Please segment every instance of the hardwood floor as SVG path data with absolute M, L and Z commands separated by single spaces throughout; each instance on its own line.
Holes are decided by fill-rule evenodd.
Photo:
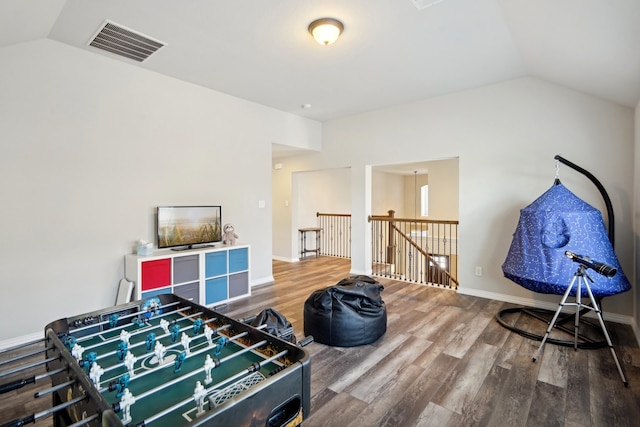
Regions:
M 0 353 L 0 384 L 4 386 L 13 382 L 33 377 L 38 378 L 35 382 L 25 385 L 19 389 L 0 394 L 0 425 L 34 414 L 39 414 L 52 407 L 50 396 L 34 398 L 34 392 L 51 387 L 51 381 L 46 377 L 37 377 L 46 374 L 44 359 L 44 345 L 42 341 L 13 351 L 9 350 Z M 43 415 L 36 418 L 35 423 L 30 424 L 26 423 L 16 425 L 33 425 L 39 427 L 48 427 L 53 425 L 52 417 Z M 17 356 L 34 353 L 27 357 L 14 361 Z M 27 369 L 23 368 L 27 366 L 33 366 Z
M 609 349 L 581 350 L 547 344 L 537 363 L 530 360 L 540 342 L 525 338 L 499 325 L 494 314 L 510 305 L 501 302 L 463 295 L 450 291 L 383 279 L 379 279 L 385 288 L 382 295 L 387 307 L 388 325 L 386 334 L 373 344 L 342 349 L 313 342 L 304 348 L 312 355 L 311 414 L 302 427 L 327 426 L 568 426 L 640 426 L 640 350 L 629 326 L 610 322 L 607 326 L 629 384 L 626 389 L 622 383 Z M 303 303 L 312 291 L 335 284 L 349 274 L 350 260 L 328 257 L 311 257 L 298 263 L 273 262 L 274 284 L 253 288 L 251 297 L 234 302 L 218 311 L 235 318 L 248 317 L 270 307 L 280 311 L 293 325 L 298 339 L 303 338 Z M 48 387 L 46 379 L 0 396 L 0 425 L 17 417 L 43 410 L 49 402 L 47 398 L 33 399 L 33 391 Z M 513 322 L 543 334 L 546 325 L 514 315 Z M 36 421 L 35 426 L 51 426 L 51 416 Z M 43 366 L 28 371 L 37 375 L 44 372 Z M 18 376 L 0 377 L 0 385 Z M 0 353 L 0 361 L 6 360 L 10 353 Z M 6 371 L 6 365 L 0 365 L 0 372 Z M 42 355 L 31 358 L 42 360 Z
M 303 423 L 303 427 L 326 426 L 640 426 L 640 350 L 630 327 L 626 325 L 606 323 L 629 384 L 624 388 L 608 348 L 589 350 L 547 345 L 536 363 L 531 360 L 540 343 L 510 331 L 495 322 L 496 313 L 510 304 L 459 294 L 452 291 L 380 279 L 385 288 L 382 295 L 387 307 L 388 329 L 383 337 L 371 345 L 339 349 L 314 342 L 306 347 L 311 356 L 312 374 L 311 390 L 312 398 L 311 416 Z M 274 284 L 255 289 L 251 298 L 233 303 L 221 311 L 232 317 L 247 317 L 269 307 L 276 309 L 292 322 L 298 339 L 303 338 L 303 303 L 312 291 L 332 285 L 349 274 L 349 260 L 327 257 L 312 257 L 297 263 L 273 262 Z M 542 334 L 547 325 L 513 315 L 519 326 Z

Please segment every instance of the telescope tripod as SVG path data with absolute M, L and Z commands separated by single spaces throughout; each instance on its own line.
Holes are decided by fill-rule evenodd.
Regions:
M 562 298 L 558 308 L 549 324 L 549 325 L 538 349 L 532 358 L 533 362 L 538 358 L 551 331 L 555 326 L 558 318 L 564 306 L 576 306 L 574 326 L 574 348 L 577 352 L 578 342 L 579 316 L 582 309 L 594 310 L 597 316 L 607 343 L 610 349 L 622 381 L 625 386 L 629 386 L 625 377 L 608 333 L 600 310 L 590 288 L 589 281 L 593 282 L 590 276 L 586 274 L 586 266 L 580 264 Z M 581 287 L 582 283 L 586 289 L 592 305 L 591 306 L 582 304 L 581 297 Z M 575 302 L 571 303 L 566 302 L 572 289 L 577 281 Z

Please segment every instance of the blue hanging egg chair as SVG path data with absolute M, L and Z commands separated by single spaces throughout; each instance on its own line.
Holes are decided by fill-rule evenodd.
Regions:
M 554 158 L 585 175 L 596 185 L 604 199 L 607 210 L 609 223 L 607 233 L 601 212 L 578 197 L 561 184 L 557 176 L 553 186 L 520 212 L 520 217 L 506 258 L 502 266 L 504 276 L 524 288 L 539 293 L 563 295 L 569 286 L 573 286 L 579 268 L 586 269 L 585 264 L 592 268 L 596 265 L 605 267 L 607 274 L 596 270 L 595 278 L 589 286 L 596 300 L 630 290 L 631 286 L 620 265 L 613 248 L 614 228 L 613 211 L 610 200 L 603 186 L 592 174 L 558 155 Z M 515 307 L 501 310 L 496 316 L 497 321 L 503 326 L 528 338 L 543 341 L 543 336 L 519 328 L 504 318 L 507 313 L 521 312 L 548 323 L 551 312 L 537 308 Z M 577 344 L 578 348 L 601 348 L 608 344 L 604 341 L 596 341 L 586 336 L 585 341 Z M 576 342 L 549 338 L 547 342 L 565 346 L 576 346 Z M 558 328 L 570 333 L 563 325 L 571 316 L 567 316 L 558 322 Z M 585 285 L 578 281 L 583 296 L 587 294 Z M 576 287 L 571 289 L 569 295 L 576 296 Z
M 508 254 L 502 268 L 505 277 L 533 292 L 563 295 L 578 267 L 568 255 L 566 251 L 584 256 L 615 268 L 618 273 L 609 278 L 599 274 L 590 287 L 597 299 L 627 291 L 631 286 L 620 265 L 607 234 L 601 212 L 579 198 L 560 183 L 556 183 L 531 204 L 521 210 L 520 217 Z M 573 296 L 577 293 L 575 288 L 569 295 Z M 582 292 L 585 296 L 588 292 L 582 287 Z

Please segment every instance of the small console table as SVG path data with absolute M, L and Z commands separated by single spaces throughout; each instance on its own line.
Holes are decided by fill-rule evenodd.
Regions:
M 307 253 L 311 252 L 315 252 L 317 258 L 320 252 L 320 234 L 323 228 L 299 228 L 300 236 L 300 259 L 305 258 Z M 315 249 L 307 249 L 306 244 L 306 234 L 310 232 L 315 232 L 316 240 L 316 244 Z

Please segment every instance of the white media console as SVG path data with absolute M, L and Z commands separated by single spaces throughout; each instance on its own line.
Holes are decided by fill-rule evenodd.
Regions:
M 209 247 L 179 251 L 168 250 L 156 251 L 152 256 L 132 255 L 125 255 L 125 278 L 135 283 L 134 299 L 144 299 L 166 293 L 172 293 L 206 306 L 215 306 L 250 295 L 250 248 L 247 244 L 230 246 L 221 245 L 214 247 Z

